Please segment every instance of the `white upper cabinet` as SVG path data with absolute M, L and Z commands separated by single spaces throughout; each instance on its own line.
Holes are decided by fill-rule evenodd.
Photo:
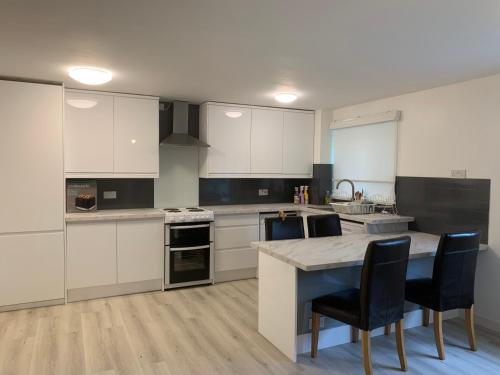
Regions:
M 250 178 L 308 178 L 312 177 L 314 137 L 314 113 L 310 111 L 235 105 L 209 102 L 202 105 L 200 112 L 200 139 L 212 146 L 206 149 L 201 148 L 199 153 L 200 177 L 211 178 L 225 178 L 229 177 Z
M 114 97 L 114 172 L 117 173 L 146 173 L 153 174 L 158 173 L 159 167 L 159 114 L 158 101 L 125 97 Z
M 65 148 L 65 172 L 94 173 L 113 173 L 113 96 L 67 91 L 65 95 L 65 138 L 64 142 Z
M 63 120 L 63 90 L 61 86 L 9 81 L 0 81 L 0 195 L 3 199 L 0 211 L 0 233 L 54 231 L 63 229 L 64 210 L 63 205 L 64 199 L 62 130 Z M 3 257 L 0 262 L 5 262 Z
M 159 177 L 159 119 L 158 98 L 119 94 L 93 92 L 78 90 L 66 90 L 65 99 L 65 170 L 67 177 Z
M 312 175 L 314 146 L 314 113 L 288 112 L 284 112 L 284 119 L 283 154 L 283 170 L 285 174 L 302 175 Z
M 208 169 L 209 173 L 224 174 L 250 173 L 250 143 L 251 121 L 251 110 L 247 108 L 216 106 L 210 106 L 208 109 L 208 143 L 210 147 L 208 150 L 209 158 Z M 240 117 L 231 117 L 231 113 L 241 113 Z
M 283 144 L 281 141 L 283 138 L 283 112 L 278 110 L 268 109 L 252 109 L 251 144 L 251 172 L 261 174 L 279 174 L 283 173 Z

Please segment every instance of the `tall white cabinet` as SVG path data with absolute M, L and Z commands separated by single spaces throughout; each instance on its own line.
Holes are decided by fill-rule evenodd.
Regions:
M 64 301 L 64 267 L 63 204 L 64 200 L 62 122 L 63 124 L 63 91 L 62 86 L 9 81 L 0 81 L 0 112 L 2 116 L 0 131 L 0 168 L 1 174 L 0 195 L 3 199 L 0 214 L 0 286 L 0 309 L 35 303 L 55 303 Z
M 200 139 L 209 144 L 209 148 L 199 150 L 200 166 L 200 177 L 209 178 L 246 178 L 312 178 L 313 162 L 314 130 L 314 112 L 310 111 L 263 107 L 247 106 L 208 102 L 201 105 L 200 120 Z
M 64 135 L 65 157 L 65 173 L 68 178 L 88 177 L 93 178 L 105 177 L 150 178 L 158 178 L 159 171 L 159 99 L 155 97 L 67 89 L 65 93 L 65 128 Z

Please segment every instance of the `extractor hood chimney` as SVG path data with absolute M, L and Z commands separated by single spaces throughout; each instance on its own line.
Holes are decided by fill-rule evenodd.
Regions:
M 160 122 L 164 118 L 166 122 L 171 122 L 171 124 L 167 124 L 167 128 L 172 129 L 172 132 L 168 131 L 168 135 L 160 139 L 160 144 L 167 144 L 183 146 L 210 147 L 209 145 L 201 141 L 197 138 L 199 125 L 198 120 L 198 106 L 191 105 L 187 102 L 177 101 L 169 103 L 160 103 Z M 173 109 L 173 116 L 162 116 L 161 111 L 169 111 Z M 190 106 L 197 110 L 195 111 L 190 111 Z

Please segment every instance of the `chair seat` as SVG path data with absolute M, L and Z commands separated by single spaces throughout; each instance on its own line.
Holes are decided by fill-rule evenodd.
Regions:
M 435 306 L 433 306 L 432 299 L 432 295 L 433 291 L 432 286 L 432 278 L 421 278 L 415 279 L 407 280 L 406 285 L 406 300 L 424 307 L 430 308 L 434 310 Z
M 359 328 L 360 318 L 360 289 L 350 289 L 326 295 L 312 300 L 312 311 L 329 317 L 342 322 Z

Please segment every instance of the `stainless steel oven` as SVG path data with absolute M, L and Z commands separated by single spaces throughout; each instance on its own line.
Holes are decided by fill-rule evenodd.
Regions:
M 173 223 L 165 226 L 165 288 L 168 289 L 178 287 L 213 283 L 214 252 L 213 239 L 213 226 L 212 222 L 189 222 L 187 223 Z

